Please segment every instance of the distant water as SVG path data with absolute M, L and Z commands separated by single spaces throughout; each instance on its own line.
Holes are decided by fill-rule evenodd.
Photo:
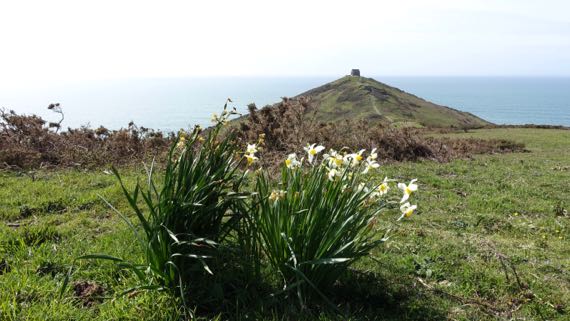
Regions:
M 126 126 L 129 120 L 146 127 L 165 130 L 175 130 L 188 127 L 194 124 L 208 125 L 212 113 L 220 111 L 226 99 L 230 97 L 240 112 L 247 111 L 246 105 L 253 102 L 259 107 L 279 101 L 282 96 L 293 96 L 335 79 L 335 77 L 314 77 L 308 78 L 192 78 L 117 80 L 110 81 L 82 82 L 65 85 L 47 85 L 20 89 L 0 88 L 0 106 L 27 114 L 34 113 L 52 121 L 57 120 L 56 116 L 46 109 L 48 104 L 58 102 L 63 106 L 65 114 L 64 126 L 74 127 L 89 124 L 93 127 L 100 125 L 115 129 Z M 371 77 L 433 102 L 469 112 L 497 124 L 545 124 L 570 126 L 570 78 L 532 78 L 434 77 Z

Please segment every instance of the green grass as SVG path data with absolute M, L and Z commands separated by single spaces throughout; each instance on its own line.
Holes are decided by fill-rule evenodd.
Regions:
M 379 177 L 389 176 L 405 181 L 416 176 L 421 188 L 415 197 L 419 206 L 418 214 L 403 222 L 385 245 L 374 250 L 371 258 L 356 263 L 356 271 L 342 278 L 332 299 L 350 320 L 493 320 L 497 319 L 568 320 L 570 315 L 570 218 L 562 213 L 570 208 L 570 131 L 538 129 L 492 129 L 449 135 L 485 138 L 505 138 L 525 143 L 530 153 L 476 156 L 473 160 L 458 160 L 445 164 L 430 162 L 389 164 L 383 167 Z M 58 292 L 67 269 L 75 257 L 90 253 L 106 253 L 135 261 L 143 255 L 133 241 L 131 231 L 96 195 L 101 194 L 121 211 L 128 213 L 128 206 L 114 177 L 99 171 L 58 170 L 24 174 L 0 172 L 0 316 L 0 320 L 142 320 L 174 319 L 179 312 L 165 294 L 144 292 L 122 297 L 115 295 L 135 285 L 137 281 L 132 275 L 120 271 L 112 264 L 90 261 L 80 262 L 72 277 L 74 281 L 93 280 L 105 288 L 104 297 L 88 307 L 75 297 L 71 288 L 60 300 Z M 282 320 L 285 311 L 293 319 L 300 319 L 289 305 L 278 305 L 273 313 L 262 307 L 245 309 L 241 306 L 222 318 Z M 145 177 L 142 168 L 122 169 L 126 185 L 133 187 L 137 177 Z M 304 319 L 332 320 L 329 314 L 315 312 Z M 4 259 L 10 268 L 1 267 Z

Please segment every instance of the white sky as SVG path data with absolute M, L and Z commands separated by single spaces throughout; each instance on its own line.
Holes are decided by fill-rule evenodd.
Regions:
M 498 0 L 332 1 L 205 1 L 129 1 L 0 0 L 0 84 L 29 83 L 50 79 L 64 81 L 134 77 L 165 77 L 239 75 L 249 76 L 340 75 L 348 73 L 351 68 L 360 68 L 365 75 L 570 75 L 570 0 Z

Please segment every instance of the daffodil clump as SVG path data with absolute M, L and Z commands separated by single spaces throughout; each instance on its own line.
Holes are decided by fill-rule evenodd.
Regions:
M 107 255 L 89 255 L 78 258 L 111 260 L 123 268 L 128 268 L 139 278 L 140 284 L 133 289 L 168 290 L 185 304 L 189 288 L 197 279 L 204 280 L 200 273 L 216 274 L 219 270 L 220 248 L 226 245 L 239 250 L 241 268 L 250 279 L 261 277 L 260 271 L 271 271 L 283 281 L 283 293 L 297 297 L 304 307 L 310 297 L 319 296 L 326 300 L 323 290 L 332 285 L 348 267 L 386 239 L 378 231 L 387 229 L 379 223 L 384 213 L 401 210 L 398 220 L 411 216 L 418 207 L 410 204 L 410 199 L 418 189 L 417 180 L 398 184 L 392 179 L 376 180 L 380 167 L 376 150 L 338 151 L 316 144 L 306 144 L 301 154 L 289 153 L 282 161 L 281 175 L 272 179 L 265 170 L 259 167 L 251 174 L 263 152 L 264 136 L 260 135 L 258 141 L 241 147 L 231 130 L 222 136 L 221 129 L 235 110 L 229 111 L 224 107 L 223 114 L 213 117 L 215 125 L 206 131 L 197 126 L 190 132 L 181 131 L 171 147 L 164 173 L 156 185 L 152 165 L 148 175 L 147 186 L 137 184 L 132 191 L 122 184 L 119 174 L 115 171 L 134 216 L 122 216 L 131 227 L 145 254 L 138 262 L 131 262 Z M 129 217 L 135 217 L 139 224 L 131 222 Z
M 398 212 L 397 221 L 412 215 L 418 206 L 409 204 L 409 199 L 418 188 L 416 179 L 407 184 L 398 183 L 386 177 L 379 181 L 375 181 L 380 167 L 376 148 L 368 153 L 364 150 L 353 152 L 330 150 L 325 153 L 325 147 L 317 144 L 308 144 L 303 148 L 305 155 L 299 158 L 296 153 L 289 154 L 284 160 L 280 178 L 276 181 L 272 180 L 262 170 L 257 176 L 249 214 L 254 225 L 262 256 L 267 258 L 272 268 L 282 276 L 284 287 L 305 303 L 306 298 L 314 295 L 323 296 L 321 290 L 332 285 L 353 262 L 368 254 L 371 249 L 386 239 L 377 235 L 386 226 L 378 226 L 380 217 L 392 211 Z M 249 144 L 244 154 L 253 156 L 257 150 Z
M 124 185 L 118 172 L 114 169 L 125 197 L 134 215 L 124 215 L 117 211 L 133 230 L 137 245 L 141 246 L 143 255 L 138 261 L 132 262 L 120 258 L 102 254 L 95 254 L 83 256 L 77 259 L 94 259 L 109 260 L 130 271 L 138 278 L 139 284 L 131 290 L 167 290 L 186 304 L 185 297 L 189 285 L 196 282 L 201 273 L 213 274 L 206 261 L 216 256 L 217 252 L 216 245 L 224 242 L 235 226 L 235 209 L 244 195 L 240 194 L 244 174 L 240 171 L 241 163 L 236 157 L 239 152 L 231 136 L 221 137 L 220 132 L 223 125 L 235 111 L 228 111 L 225 106 L 222 116 L 218 117 L 215 125 L 205 134 L 198 125 L 190 132 L 181 131 L 171 147 L 164 171 L 159 178 L 155 177 L 154 166 L 150 166 L 145 186 L 138 182 L 133 190 Z M 70 276 L 68 275 L 60 292 L 64 292 Z

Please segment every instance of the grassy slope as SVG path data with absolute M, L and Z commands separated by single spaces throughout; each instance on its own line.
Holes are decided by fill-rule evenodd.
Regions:
M 512 302 L 523 302 L 531 291 L 536 297 L 513 313 L 515 317 L 530 319 L 568 319 L 570 296 L 570 218 L 555 215 L 556 206 L 570 207 L 570 131 L 527 129 L 494 129 L 454 135 L 513 139 L 526 143 L 531 153 L 479 156 L 472 160 L 459 160 L 445 165 L 429 162 L 386 165 L 381 174 L 403 179 L 419 177 L 421 189 L 416 198 L 420 208 L 419 214 L 396 229 L 385 247 L 374 251 L 372 258 L 358 264 L 359 277 L 343 280 L 348 286 L 339 289 L 338 297 L 347 296 L 353 306 L 350 316 L 355 320 L 373 319 L 402 320 L 443 319 L 466 320 L 492 319 L 490 310 L 506 311 Z M 56 296 L 65 266 L 80 254 L 100 252 L 131 258 L 141 254 L 134 243 L 129 230 L 97 197 L 99 193 L 121 209 L 127 209 L 114 178 L 101 172 L 58 171 L 37 173 L 34 179 L 13 173 L 0 173 L 0 256 L 8 261 L 11 271 L 0 276 L 0 319 L 59 320 L 100 319 L 152 320 L 165 318 L 172 313 L 172 306 L 160 295 L 142 293 L 133 297 L 106 298 L 102 303 L 87 308 L 72 299 L 71 290 L 60 300 Z M 107 263 L 83 262 L 74 279 L 93 280 L 105 285 L 108 296 L 128 288 L 135 281 L 129 276 L 123 275 Z M 497 253 L 509 257 L 527 290 L 521 291 L 511 270 L 507 270 L 508 280 Z M 420 284 L 419 277 L 429 286 L 445 291 L 448 295 L 443 295 Z M 128 181 L 131 185 L 140 172 L 128 170 Z M 555 310 L 556 305 L 565 305 L 566 315 Z M 461 302 L 450 295 L 473 300 Z M 8 227 L 5 223 L 19 223 L 20 227 Z M 25 244 L 18 244 L 18 239 L 25 239 Z
M 370 78 L 346 76 L 337 80 L 306 92 L 298 96 L 310 96 L 315 104 L 320 106 L 319 113 L 323 120 L 332 121 L 340 119 L 362 119 L 377 120 L 393 123 L 405 123 L 406 125 L 440 127 L 480 127 L 490 123 L 471 114 L 446 107 L 434 104 L 418 97 L 382 83 Z

